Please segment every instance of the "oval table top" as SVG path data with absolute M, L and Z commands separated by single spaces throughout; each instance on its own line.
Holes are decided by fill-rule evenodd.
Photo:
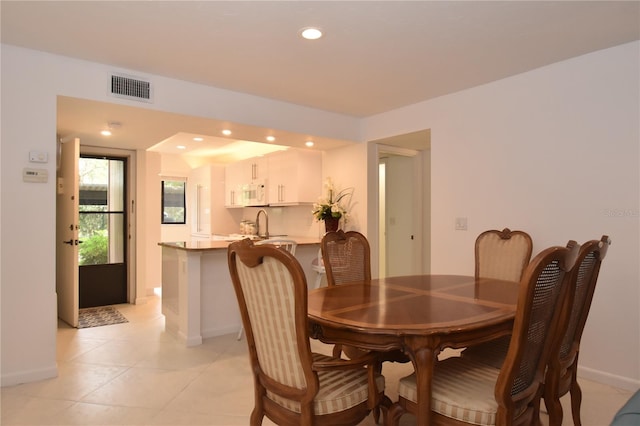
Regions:
M 356 283 L 322 288 L 310 291 L 308 303 L 308 315 L 315 321 L 322 323 L 332 323 L 347 328 L 354 328 L 374 333 L 428 334 L 446 332 L 462 328 L 480 328 L 514 318 L 518 294 L 518 283 L 456 275 L 420 275 L 373 279 L 370 284 Z

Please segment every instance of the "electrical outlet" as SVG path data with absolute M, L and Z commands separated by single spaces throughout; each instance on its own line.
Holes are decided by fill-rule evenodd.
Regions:
M 467 230 L 467 217 L 456 217 L 455 222 L 455 230 Z

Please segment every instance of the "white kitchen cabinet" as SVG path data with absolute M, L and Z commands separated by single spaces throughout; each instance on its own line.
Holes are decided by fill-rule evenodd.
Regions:
M 269 205 L 290 205 L 312 203 L 316 202 L 321 195 L 322 189 L 322 152 L 291 149 L 287 151 L 279 152 L 269 155 L 269 176 L 268 180 L 269 196 Z
M 245 176 L 249 178 L 249 181 L 244 183 L 253 183 L 257 181 L 263 181 L 268 178 L 269 163 L 267 158 L 263 157 L 256 157 L 240 162 L 243 164 Z
M 241 162 L 239 163 L 230 164 L 225 167 L 225 207 L 232 208 L 243 207 L 242 198 L 242 187 L 246 182 L 244 181 L 245 173 L 245 165 Z
M 191 233 L 198 235 L 211 234 L 210 222 L 211 212 L 210 213 L 211 197 L 211 172 L 209 167 L 206 166 L 195 169 L 191 172 L 188 184 L 190 197 L 187 209 L 190 213 Z
M 268 178 L 268 160 L 264 157 L 257 157 L 227 165 L 225 171 L 225 206 L 229 208 L 246 206 L 252 202 L 246 198 L 248 193 L 243 193 L 243 189 L 249 190 L 251 185 L 260 183 L 265 184 Z
M 190 220 L 192 236 L 210 237 L 213 233 L 226 233 L 234 231 L 237 227 L 236 220 L 225 208 L 225 167 L 221 165 L 207 165 L 192 170 L 188 183 L 190 198 L 187 208 Z

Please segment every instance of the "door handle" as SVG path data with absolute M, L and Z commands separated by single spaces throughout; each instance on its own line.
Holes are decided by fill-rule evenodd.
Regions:
M 81 244 L 84 242 L 81 240 L 75 240 L 75 245 Z
M 65 244 L 73 245 L 74 244 L 74 240 L 69 240 L 67 241 L 63 241 L 64 245 Z

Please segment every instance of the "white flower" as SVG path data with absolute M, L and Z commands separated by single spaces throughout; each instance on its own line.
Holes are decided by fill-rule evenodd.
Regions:
M 336 192 L 333 182 L 331 178 L 327 178 L 324 185 L 326 189 L 328 196 L 324 198 L 320 197 L 317 203 L 314 203 L 312 213 L 316 220 L 324 220 L 329 217 L 338 218 L 344 217 L 346 223 L 348 215 L 346 208 L 341 203 L 343 200 L 348 202 L 347 205 L 350 204 L 353 188 L 347 188 L 340 191 Z M 348 199 L 344 198 L 348 196 Z

